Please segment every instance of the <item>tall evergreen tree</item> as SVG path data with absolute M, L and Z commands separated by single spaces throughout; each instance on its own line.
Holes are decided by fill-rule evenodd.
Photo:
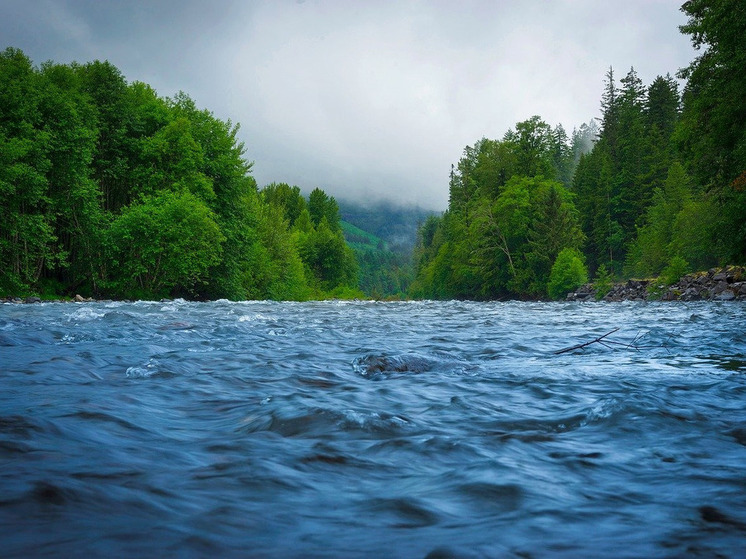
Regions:
M 732 262 L 746 262 L 746 128 L 743 124 L 746 120 L 746 57 L 746 4 L 739 0 L 689 0 L 683 4 L 682 11 L 690 18 L 680 29 L 691 36 L 694 47 L 704 52 L 679 74 L 688 79 L 684 94 L 682 125 L 678 134 L 679 145 L 697 182 L 704 187 L 721 214 L 714 242 L 722 260 Z

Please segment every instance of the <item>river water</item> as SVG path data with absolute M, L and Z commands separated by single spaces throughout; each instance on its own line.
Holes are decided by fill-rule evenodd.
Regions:
M 0 556 L 11 557 L 570 557 L 607 555 L 613 557 L 744 556 L 746 548 L 746 305 L 735 303 L 490 303 L 438 302 L 196 303 L 172 302 L 0 305 Z M 605 341 L 558 355 L 555 351 L 592 340 L 618 327 Z

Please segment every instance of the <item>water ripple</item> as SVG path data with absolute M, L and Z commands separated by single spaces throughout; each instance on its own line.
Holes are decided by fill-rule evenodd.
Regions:
M 5 556 L 109 556 L 416 557 L 739 556 L 746 545 L 743 465 L 746 461 L 746 306 L 738 303 L 636 303 L 310 302 L 175 302 L 0 305 L 0 520 Z M 612 348 L 595 344 L 559 356 L 554 351 L 589 341 L 617 327 Z

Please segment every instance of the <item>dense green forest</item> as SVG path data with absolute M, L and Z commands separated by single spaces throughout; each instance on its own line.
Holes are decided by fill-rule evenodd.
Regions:
M 145 83 L 127 83 L 117 68 L 107 62 L 63 65 L 49 62 L 36 69 L 21 50 L 9 48 L 0 54 L 0 220 L 0 295 L 45 294 L 80 294 L 126 298 L 171 297 L 249 299 L 297 299 L 359 296 L 357 262 L 342 233 L 336 200 L 317 188 L 305 199 L 297 187 L 273 184 L 259 190 L 244 157 L 244 146 L 237 139 L 238 127 L 198 108 L 185 93 L 164 99 Z
M 518 123 L 498 140 L 483 138 L 467 148 L 450 173 L 448 210 L 441 215 L 402 210 L 397 221 L 391 208 L 365 212 L 351 203 L 344 222 L 338 202 L 317 187 L 305 197 L 297 186 L 274 184 L 258 188 L 235 125 L 199 108 L 184 92 L 166 99 L 142 82 L 128 83 L 116 67 L 107 62 L 34 65 L 22 51 L 9 47 L 0 56 L 0 296 L 35 294 L 136 298 L 167 297 L 300 300 L 331 297 L 504 298 L 560 298 L 589 279 L 606 286 L 612 279 L 636 276 L 675 278 L 686 272 L 724 264 L 746 264 L 746 6 L 740 0 L 690 0 L 681 7 L 689 19 L 681 28 L 701 54 L 677 75 L 686 84 L 683 90 L 670 74 L 644 85 L 633 68 L 620 79 L 611 68 L 605 77 L 600 105 L 601 117 L 568 133 L 535 116 Z M 406 239 L 418 224 L 413 258 Z
M 746 263 L 746 40 L 746 4 L 738 0 L 692 0 L 681 6 L 689 21 L 681 29 L 702 53 L 678 75 L 687 82 L 682 93 L 671 75 L 658 77 L 646 87 L 632 68 L 620 81 L 610 68 L 605 78 L 598 129 L 590 122 L 568 136 L 561 126 L 552 127 L 536 116 L 519 123 L 499 140 L 482 139 L 468 148 L 450 174 L 448 210 L 441 216 L 429 218 L 419 230 L 413 296 L 437 298 L 559 298 L 594 276 L 598 283 L 608 283 L 612 277 L 678 277 L 684 273 L 716 265 Z

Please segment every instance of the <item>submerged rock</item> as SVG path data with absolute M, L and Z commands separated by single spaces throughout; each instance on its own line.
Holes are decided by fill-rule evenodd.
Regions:
M 355 358 L 353 362 L 353 367 L 356 372 L 366 377 L 371 377 L 381 374 L 400 373 L 404 372 L 419 373 L 425 372 L 430 370 L 434 367 L 434 362 L 421 356 L 413 355 L 400 355 L 396 356 L 376 355 L 367 355 L 363 357 Z

